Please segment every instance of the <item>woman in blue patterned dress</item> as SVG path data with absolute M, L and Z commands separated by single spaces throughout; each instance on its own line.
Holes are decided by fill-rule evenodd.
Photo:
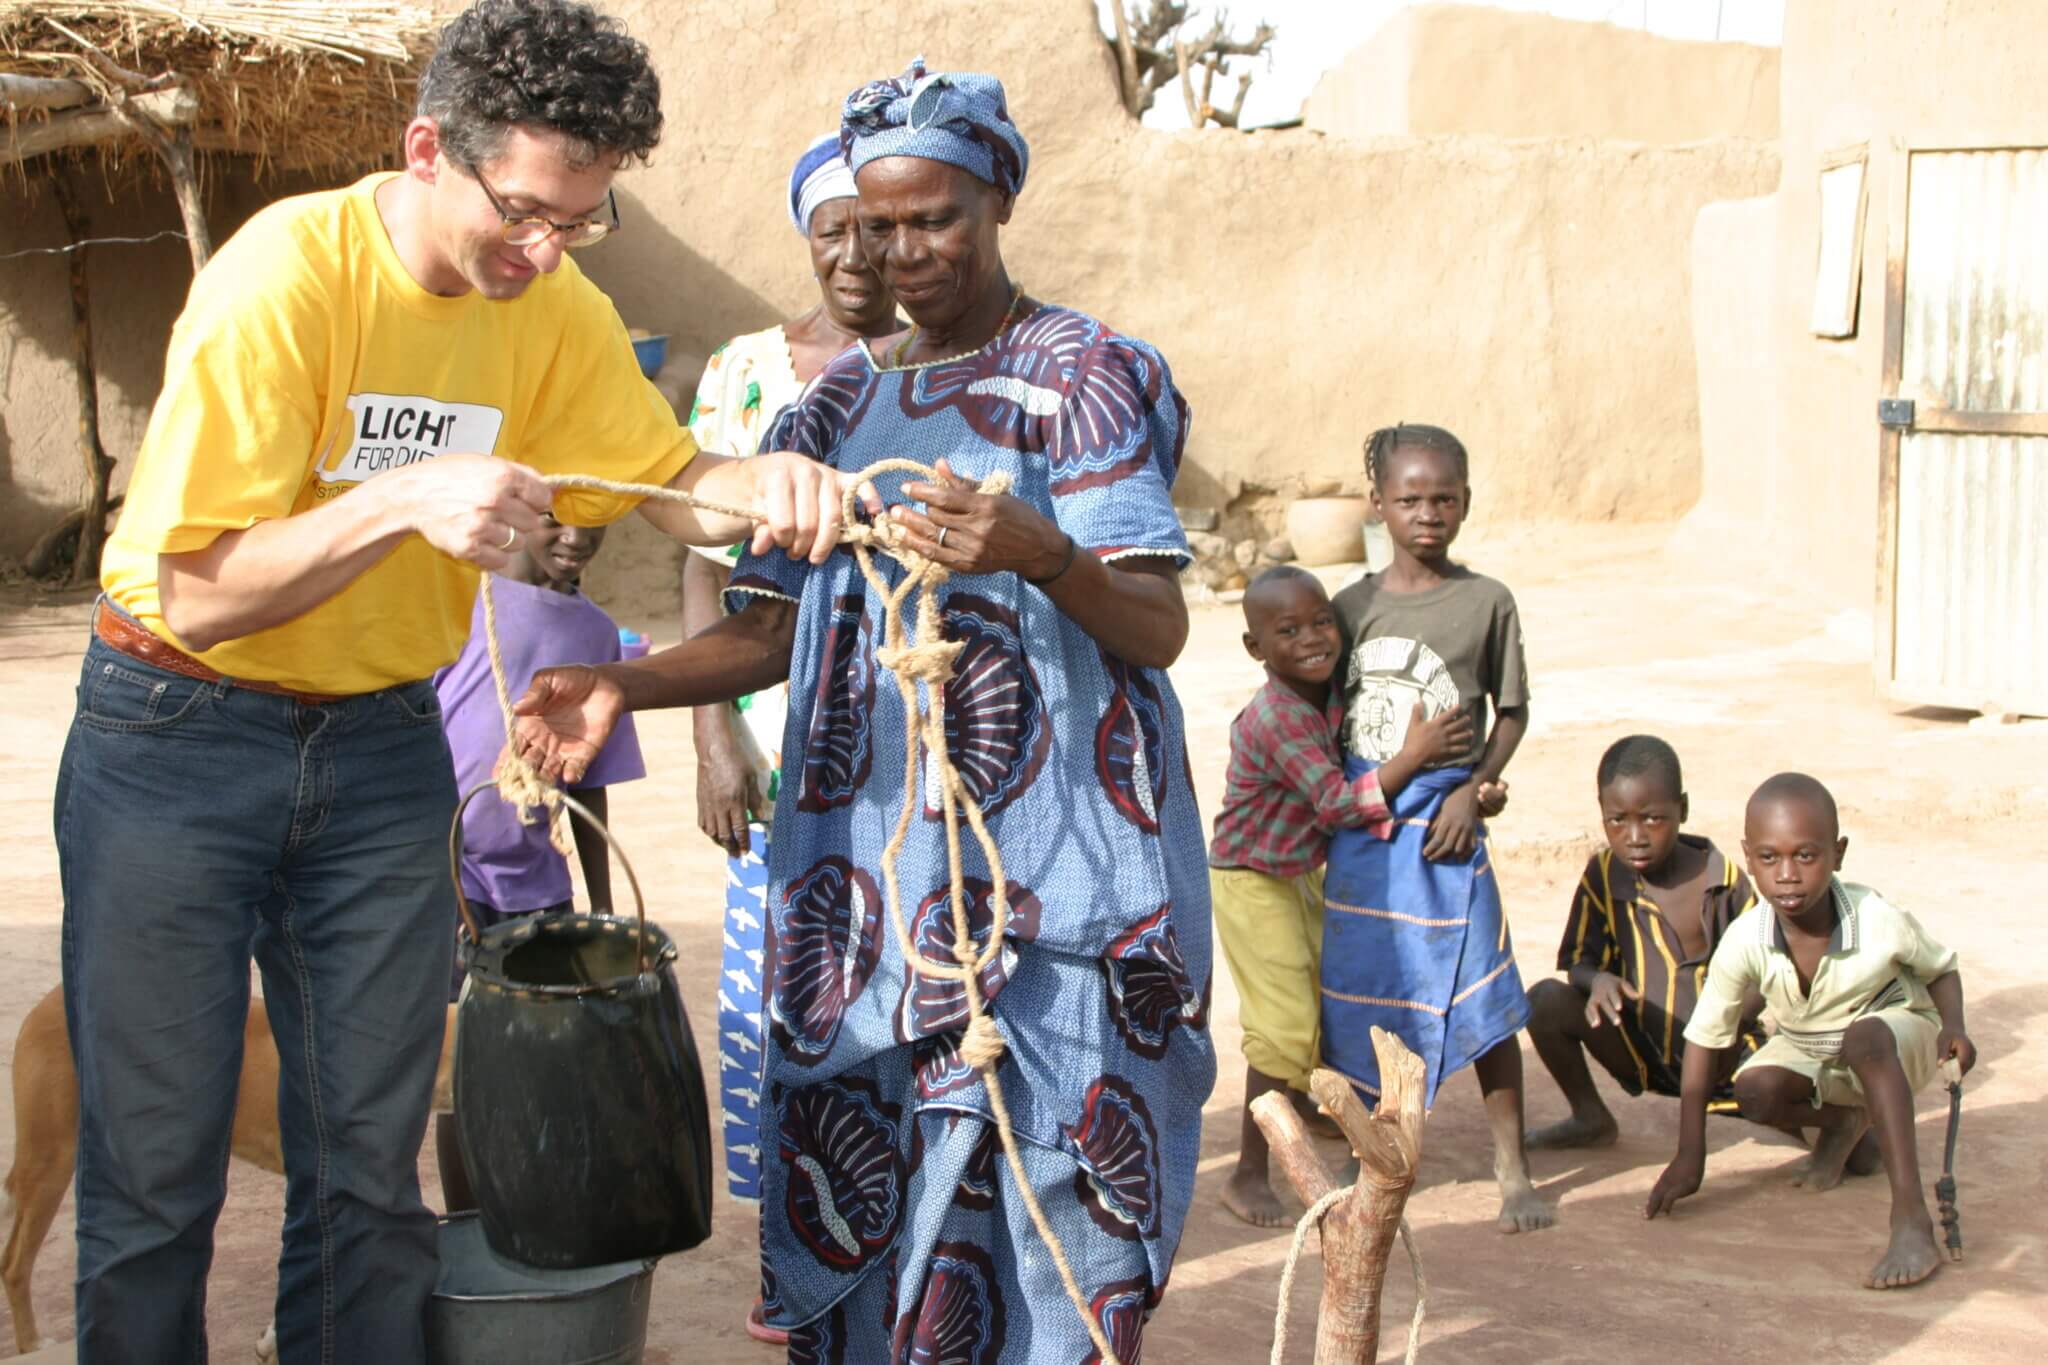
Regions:
M 999 1073 L 1029 1180 L 1118 1359 L 1136 1360 L 1144 1322 L 1162 1298 L 1190 1199 L 1214 1060 L 1207 1024 L 1211 939 L 1205 861 L 1178 705 L 1164 671 L 1184 644 L 1188 621 L 1176 576 L 1187 550 L 1170 498 L 1190 415 L 1157 351 L 1082 314 L 1033 300 L 1009 279 L 999 247 L 1029 155 L 993 78 L 913 69 L 849 96 L 842 136 L 857 174 L 862 244 L 914 325 L 893 343 L 851 348 L 820 373 L 768 438 L 848 472 L 897 456 L 945 466 L 934 482 L 878 481 L 911 546 L 952 571 L 940 604 L 946 638 L 963 644 L 945 693 L 948 754 L 1001 849 L 1010 910 L 1003 949 L 979 978 L 1005 1045 Z M 915 792 L 904 791 L 905 715 L 877 654 L 883 607 L 846 553 L 815 567 L 773 552 L 741 560 L 730 583 L 735 615 L 684 645 L 634 664 L 543 674 L 522 704 L 530 753 L 570 780 L 623 710 L 698 703 L 790 678 L 791 698 L 771 871 L 769 1092 L 764 1098 L 764 1292 L 770 1322 L 791 1329 L 792 1361 L 1077 1362 L 1099 1358 L 1014 1188 L 981 1078 L 960 1056 L 964 989 L 907 972 L 882 894 L 881 858 L 906 796 L 920 805 L 898 864 L 912 936 L 925 955 L 950 961 L 947 843 L 929 768 Z M 971 837 L 964 841 L 970 910 L 984 936 L 991 918 L 989 868 Z M 973 491 L 995 472 L 1010 476 L 1008 494 Z

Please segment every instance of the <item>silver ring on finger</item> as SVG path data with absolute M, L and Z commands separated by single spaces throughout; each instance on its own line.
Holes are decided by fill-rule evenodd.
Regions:
M 517 541 L 518 534 L 516 528 L 509 525 L 506 528 L 506 539 L 498 548 L 502 551 L 508 551 L 512 550 Z
M 946 542 L 946 537 L 950 528 L 943 526 L 939 529 L 936 541 L 937 546 L 943 548 Z

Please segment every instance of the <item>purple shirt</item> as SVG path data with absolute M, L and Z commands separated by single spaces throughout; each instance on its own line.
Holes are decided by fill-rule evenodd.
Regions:
M 550 845 L 544 820 L 522 826 L 513 807 L 491 795 L 481 795 L 464 811 L 462 881 L 465 894 L 502 912 L 517 913 L 546 908 L 571 899 L 571 881 L 566 861 Z M 555 665 L 614 662 L 621 657 L 617 628 L 608 614 L 584 597 L 496 576 L 492 581 L 499 638 L 510 695 L 517 700 L 539 668 Z M 458 659 L 434 676 L 459 791 L 489 782 L 506 735 L 491 674 L 479 596 L 468 641 Z M 631 716 L 624 716 L 576 789 L 599 788 L 644 777 L 645 770 Z

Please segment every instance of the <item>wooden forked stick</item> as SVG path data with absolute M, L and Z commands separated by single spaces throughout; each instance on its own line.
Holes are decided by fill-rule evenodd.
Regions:
M 1368 1365 L 1377 1358 L 1382 1290 L 1394 1239 L 1402 1230 L 1402 1213 L 1420 1167 L 1426 1066 L 1399 1038 L 1376 1027 L 1371 1031 L 1383 1088 L 1379 1107 L 1369 1113 L 1349 1082 L 1336 1072 L 1319 1068 L 1311 1078 L 1311 1094 L 1338 1123 L 1361 1160 L 1357 1183 L 1338 1197 L 1321 1218 L 1324 1273 L 1315 1356 L 1316 1365 Z M 1336 1190 L 1335 1179 L 1313 1149 L 1298 1115 L 1284 1093 L 1270 1092 L 1253 1103 L 1252 1112 L 1290 1184 L 1310 1210 Z M 1417 1311 L 1409 1339 L 1412 1358 L 1424 1306 L 1418 1262 Z M 1276 1329 L 1276 1361 L 1284 1344 L 1284 1332 Z

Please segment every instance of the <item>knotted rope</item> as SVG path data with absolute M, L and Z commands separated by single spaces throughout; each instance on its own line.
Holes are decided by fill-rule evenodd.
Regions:
M 1355 1186 L 1345 1186 L 1329 1191 L 1308 1208 L 1296 1224 L 1280 1281 L 1270 1365 L 1283 1365 L 1289 1334 L 1288 1319 L 1294 1275 L 1310 1229 L 1319 1228 L 1323 1218 L 1336 1204 L 1352 1194 Z M 1416 1300 L 1410 1324 L 1404 1365 L 1415 1365 L 1426 1308 L 1426 1285 L 1419 1253 L 1404 1216 L 1397 1227 L 1409 1258 L 1416 1285 Z
M 981 992 L 978 976 L 1001 952 L 1010 911 L 1002 859 L 977 803 L 965 789 L 948 753 L 945 736 L 945 688 L 965 642 L 943 640 L 937 593 L 951 571 L 907 547 L 895 521 L 862 522 L 857 515 L 857 488 L 843 493 L 841 539 L 852 546 L 863 577 L 884 606 L 882 643 L 875 649 L 876 662 L 894 675 L 906 716 L 905 790 L 896 828 L 884 848 L 881 871 L 899 949 L 909 969 L 930 979 L 960 982 L 969 1014 L 958 1052 L 982 1077 L 1014 1184 L 1103 1365 L 1122 1365 L 1075 1278 L 1064 1248 L 1040 1205 L 1022 1162 L 997 1070 L 1006 1044 Z M 933 754 L 945 827 L 954 938 L 952 964 L 933 960 L 919 952 L 903 910 L 897 863 L 919 801 L 920 759 L 926 746 Z M 566 856 L 570 853 L 560 792 L 514 751 L 512 710 L 497 634 L 489 575 L 483 575 L 481 591 L 487 650 L 509 740 L 494 776 L 500 794 L 530 823 L 527 808 L 544 807 L 549 812 L 551 841 Z M 761 520 L 753 509 L 721 505 L 675 489 L 574 475 L 551 475 L 544 480 L 552 487 L 579 487 L 662 500 L 751 521 Z M 986 943 L 976 944 L 969 916 L 962 855 L 962 815 L 985 855 L 991 881 L 991 922 Z M 865 478 L 901 472 L 936 480 L 936 471 L 916 461 L 889 458 L 863 470 Z M 892 590 L 873 559 L 877 549 L 902 563 L 904 576 Z M 1011 480 L 1000 471 L 981 481 L 979 493 L 1006 493 Z M 906 604 L 916 594 L 914 639 L 905 627 Z M 926 705 L 919 707 L 917 684 L 925 684 Z

